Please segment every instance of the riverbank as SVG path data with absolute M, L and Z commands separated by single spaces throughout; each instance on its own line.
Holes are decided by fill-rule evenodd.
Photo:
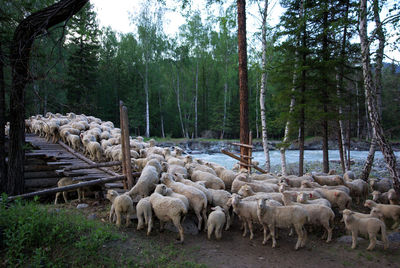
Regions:
M 231 144 L 233 142 L 238 142 L 238 140 L 213 140 L 198 138 L 200 139 L 180 139 L 162 140 L 156 143 L 159 147 L 167 147 L 178 146 L 185 150 L 188 153 L 196 154 L 203 153 L 209 154 L 218 153 L 224 148 L 230 151 L 238 152 L 238 147 Z M 305 143 L 305 150 L 322 150 L 322 137 L 314 137 L 306 140 Z M 351 151 L 369 151 L 370 143 L 366 141 L 362 141 L 352 140 L 350 144 Z M 255 152 L 259 151 L 263 151 L 262 142 L 259 138 L 253 141 L 253 143 Z M 268 141 L 268 146 L 270 150 L 278 150 L 278 147 L 281 141 Z M 338 144 L 336 140 L 329 141 L 329 150 L 338 150 Z M 394 151 L 400 151 L 400 142 L 391 142 L 392 147 Z M 288 150 L 299 150 L 298 142 L 293 142 L 288 148 Z

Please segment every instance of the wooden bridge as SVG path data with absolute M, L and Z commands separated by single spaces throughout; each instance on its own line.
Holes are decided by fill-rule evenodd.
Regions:
M 112 166 L 121 165 L 121 162 L 101 163 L 95 163 L 88 159 L 80 153 L 75 151 L 60 141 L 55 144 L 47 142 L 45 139 L 33 134 L 26 134 L 26 142 L 31 144 L 34 149 L 26 153 L 26 157 L 24 169 L 25 187 L 27 192 L 37 191 L 49 188 L 57 187 L 57 183 L 60 178 L 68 176 L 78 181 L 87 181 L 114 177 L 122 175 L 104 166 Z M 123 179 L 118 181 L 104 184 L 106 189 L 113 189 L 119 192 L 124 192 L 124 186 Z

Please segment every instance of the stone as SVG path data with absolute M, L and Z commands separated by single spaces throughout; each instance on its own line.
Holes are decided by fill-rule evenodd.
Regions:
M 83 203 L 81 204 L 79 204 L 77 205 L 77 209 L 81 209 L 86 208 L 90 205 Z
M 97 217 L 97 215 L 93 213 L 93 214 L 88 215 L 87 219 L 91 220 L 95 220 Z
M 338 238 L 337 241 L 338 242 L 347 244 L 351 244 L 352 242 L 352 236 L 342 236 Z M 359 242 L 364 240 L 366 240 L 360 237 L 358 237 L 357 240 L 357 242 Z
M 388 238 L 389 242 L 400 242 L 400 234 L 399 232 L 395 232 L 390 234 L 389 233 Z

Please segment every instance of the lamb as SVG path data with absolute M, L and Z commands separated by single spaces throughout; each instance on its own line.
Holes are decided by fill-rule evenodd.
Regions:
M 337 206 L 341 212 L 344 208 L 349 208 L 352 200 L 350 196 L 346 193 L 342 191 L 338 190 L 332 190 L 321 188 L 314 190 L 323 196 L 322 197 L 328 200 L 332 205 L 333 206 Z
M 163 195 L 166 193 L 166 185 L 158 185 L 156 188 L 154 193 L 152 193 L 149 199 L 155 214 L 160 221 L 160 230 L 163 230 L 164 222 L 172 221 L 176 228 L 178 229 L 180 238 L 180 243 L 184 243 L 184 232 L 182 227 L 181 222 L 188 211 L 182 201 L 179 199 Z
M 155 187 L 155 183 L 156 185 L 159 181 L 159 175 L 161 171 L 161 166 L 160 164 L 157 160 L 153 159 L 155 160 L 150 160 L 142 171 L 140 176 L 136 184 L 128 193 L 131 197 L 140 196 L 140 197 L 144 197 L 149 196 L 151 192 Z
M 309 200 L 309 195 L 311 194 L 307 194 L 303 192 L 299 193 L 298 193 L 297 197 L 297 201 L 298 203 L 307 204 L 316 204 L 325 206 L 331 208 L 331 204 L 328 200 L 324 198 L 320 198 L 312 200 Z
M 367 197 L 368 193 L 368 184 L 364 181 L 361 179 L 356 179 L 358 180 L 348 181 L 344 181 L 344 185 L 350 189 L 350 196 L 355 197 L 356 197 L 356 201 L 358 205 L 360 202 L 360 198 L 364 199 L 364 201 Z
M 140 199 L 136 206 L 136 210 L 137 214 L 138 222 L 137 230 L 141 230 L 144 226 L 144 223 L 148 226 L 147 233 L 148 236 L 151 232 L 153 226 L 152 217 L 152 210 L 150 201 L 150 197 L 146 197 L 141 199 Z
M 252 223 L 255 222 L 259 222 L 257 215 L 257 201 L 245 201 L 241 200 L 239 196 L 236 194 L 232 194 L 232 196 L 227 205 L 231 204 L 233 208 L 233 210 L 239 217 L 242 220 L 244 227 L 243 237 L 245 237 L 247 233 L 247 227 L 249 228 L 250 232 L 250 240 L 252 240 L 254 236 Z
M 189 206 L 195 213 L 198 219 L 198 229 L 201 229 L 202 221 L 203 219 L 206 227 L 207 220 L 207 216 L 206 212 L 207 208 L 207 198 L 203 192 L 194 187 L 177 182 L 174 181 L 172 175 L 167 173 L 163 173 L 161 177 L 161 182 L 168 186 L 175 192 L 186 196 L 189 202 Z
M 394 221 L 395 222 L 391 228 L 391 229 L 395 229 L 399 224 L 400 208 L 400 206 L 398 205 L 394 205 L 378 204 L 375 202 L 371 200 L 366 200 L 364 204 L 364 206 L 370 208 L 370 209 L 374 208 L 378 208 L 381 211 L 384 218 L 392 218 Z
M 61 187 L 78 183 L 78 181 L 71 180 L 73 179 L 69 177 L 63 177 L 65 178 L 61 178 L 57 183 L 57 187 Z M 84 200 L 84 193 L 79 187 L 77 190 L 79 203 L 81 200 L 81 193 L 83 198 Z M 67 192 L 71 192 L 69 191 L 64 191 L 62 192 L 65 203 L 68 203 L 67 196 Z M 57 191 L 54 204 L 57 204 L 59 195 L 62 193 Z M 73 189 L 72 191 L 74 191 Z
M 315 181 L 321 185 L 326 185 L 330 186 L 343 185 L 343 179 L 341 176 L 337 175 L 332 175 L 322 176 L 312 175 L 312 177 L 314 180 Z
M 297 242 L 295 246 L 295 251 L 300 247 L 304 247 L 306 242 L 307 234 L 304 228 L 304 224 L 309 220 L 309 216 L 307 211 L 303 208 L 299 206 L 268 206 L 265 199 L 259 199 L 257 206 L 257 214 L 259 221 L 263 226 L 264 232 L 264 237 L 263 244 L 265 245 L 267 242 L 267 227 L 269 228 L 272 239 L 272 247 L 275 248 L 276 246 L 275 231 L 275 227 L 282 228 L 294 227 L 297 234 L 298 238 Z
M 373 199 L 372 200 L 378 203 L 385 204 L 389 204 L 388 193 L 388 192 L 381 193 L 381 192 L 375 190 L 375 191 L 372 192 Z
M 313 204 L 309 204 L 295 203 L 291 201 L 290 197 L 291 196 L 284 192 L 282 193 L 283 197 L 284 205 L 287 206 L 294 205 L 298 205 L 304 208 L 308 212 L 309 216 L 309 223 L 313 225 L 319 225 L 324 227 L 327 233 L 327 238 L 326 242 L 329 243 L 332 237 L 332 228 L 331 226 L 333 222 L 335 215 L 331 208 L 327 207 L 323 205 Z M 326 235 L 324 233 L 323 237 Z
M 115 213 L 117 218 L 116 223 L 116 224 L 119 228 L 121 225 L 121 221 L 122 213 L 126 213 L 126 227 L 128 227 L 130 223 L 130 216 L 135 213 L 132 200 L 128 195 L 124 194 L 120 195 L 114 190 L 108 190 L 107 195 L 107 199 L 109 199 L 112 203 L 112 205 L 110 211 L 110 219 L 109 217 L 110 222 L 112 221 L 114 213 Z
M 212 200 L 211 204 L 214 206 L 222 208 L 225 214 L 226 218 L 226 225 L 225 230 L 229 229 L 231 223 L 231 219 L 229 213 L 230 206 L 228 205 L 228 201 L 231 197 L 230 193 L 224 190 L 220 190 L 208 189 L 212 196 Z
M 225 185 L 223 181 L 218 177 L 214 175 L 207 172 L 200 171 L 198 170 L 199 171 L 194 171 L 191 176 L 192 181 L 205 181 L 206 187 L 218 190 L 219 189 L 225 189 Z
M 380 193 L 386 192 L 393 188 L 393 183 L 390 179 L 384 178 L 383 178 L 379 180 L 377 179 L 370 179 L 370 185 L 372 190 L 376 190 L 382 192 Z
M 218 206 L 211 208 L 214 211 L 209 214 L 207 222 L 208 237 L 209 241 L 213 232 L 215 229 L 215 235 L 216 239 L 220 240 L 222 236 L 222 231 L 223 227 L 225 224 L 226 220 L 225 216 L 224 209 Z
M 384 245 L 384 249 L 387 249 L 389 245 L 388 239 L 387 237 L 385 224 L 381 220 L 374 218 L 361 218 L 356 216 L 351 210 L 345 209 L 343 212 L 343 218 L 347 230 L 351 231 L 352 235 L 352 249 L 356 248 L 358 233 L 364 234 L 368 234 L 369 236 L 370 243 L 367 250 L 373 250 L 375 246 L 377 241 L 376 236 L 379 231 L 381 231 L 382 239 Z
M 257 201 L 257 200 L 262 198 L 270 200 L 274 200 L 282 204 L 283 202 L 281 193 L 277 193 L 273 192 L 269 193 L 259 192 L 255 192 L 253 191 L 251 186 L 247 184 L 246 184 L 242 186 L 238 192 L 239 195 L 245 198 L 242 199 L 244 200 L 253 201 Z

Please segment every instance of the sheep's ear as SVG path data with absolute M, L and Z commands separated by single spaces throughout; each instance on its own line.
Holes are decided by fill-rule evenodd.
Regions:
M 215 211 L 216 209 L 216 207 L 211 207 L 211 210 Z

